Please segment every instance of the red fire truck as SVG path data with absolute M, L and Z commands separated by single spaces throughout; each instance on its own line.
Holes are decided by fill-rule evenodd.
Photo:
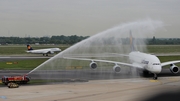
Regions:
M 2 79 L 2 83 L 6 84 L 7 86 L 7 84 L 12 82 L 15 83 L 21 84 L 25 84 L 30 81 L 30 77 L 26 75 L 22 75 L 24 76 L 3 76 Z

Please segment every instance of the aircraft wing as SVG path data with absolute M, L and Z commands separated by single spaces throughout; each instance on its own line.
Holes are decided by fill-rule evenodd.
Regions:
M 50 51 L 48 50 L 46 51 L 41 51 L 41 53 L 46 54 L 46 53 L 50 53 Z
M 106 60 L 93 59 L 81 58 L 67 57 L 63 57 L 64 59 L 68 59 L 81 60 L 88 61 L 101 62 L 110 63 L 122 65 L 132 67 L 143 69 L 143 67 L 137 64 L 132 64 L 121 62 L 114 61 Z
M 119 56 L 120 56 L 123 57 L 121 56 L 125 57 L 129 57 L 129 55 L 125 54 L 113 53 L 106 53 L 106 55 L 116 56 L 114 57 Z
M 37 51 L 33 53 L 45 54 L 46 54 L 49 53 L 47 54 L 55 53 L 49 50 L 44 50 L 42 51 Z
M 177 61 L 170 61 L 161 63 L 161 66 L 164 66 L 177 63 L 180 63 L 180 60 L 175 60 Z

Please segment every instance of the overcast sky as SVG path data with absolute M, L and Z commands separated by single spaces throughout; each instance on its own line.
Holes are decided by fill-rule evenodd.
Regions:
M 0 36 L 16 36 L 25 37 L 29 36 L 33 37 L 59 35 L 74 35 L 91 36 L 98 33 L 120 24 L 123 23 L 139 20 L 143 19 L 150 18 L 154 20 L 159 20 L 164 22 L 166 26 L 155 34 L 156 37 L 160 37 L 165 38 L 171 37 L 176 38 L 176 37 L 180 38 L 180 0 L 0 0 Z

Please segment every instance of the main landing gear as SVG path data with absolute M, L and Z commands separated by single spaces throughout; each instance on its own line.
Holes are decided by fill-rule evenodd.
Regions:
M 158 76 L 157 78 L 157 74 L 154 73 L 154 75 L 153 79 L 156 80 L 157 80 Z
M 153 79 L 155 80 L 159 79 L 158 78 L 156 73 L 152 73 L 148 71 L 143 71 L 143 76 L 146 77 L 152 77 L 153 76 Z M 153 75 L 153 74 L 154 74 L 155 75 Z
M 48 54 L 43 54 L 44 57 L 45 55 L 48 56 Z

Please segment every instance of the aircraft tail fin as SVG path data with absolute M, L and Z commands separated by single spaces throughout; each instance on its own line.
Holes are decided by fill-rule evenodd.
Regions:
M 27 48 L 29 50 L 33 50 L 33 49 L 28 43 Z
M 134 38 L 133 38 L 131 30 L 130 31 L 130 45 L 131 51 L 135 51 L 134 40 Z

